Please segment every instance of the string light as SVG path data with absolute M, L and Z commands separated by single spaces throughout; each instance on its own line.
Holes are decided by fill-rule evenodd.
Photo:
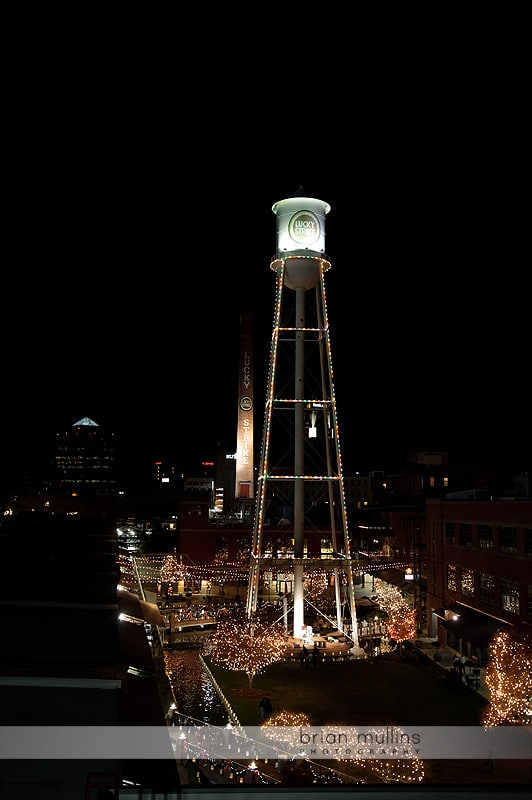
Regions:
M 416 634 L 416 615 L 415 610 L 411 609 L 398 588 L 379 579 L 375 579 L 375 592 L 378 604 L 382 610 L 387 614 L 387 619 L 384 621 L 390 638 L 398 642 L 402 642 L 414 638 Z
M 484 678 L 490 703 L 485 712 L 483 722 L 486 727 L 501 725 L 532 725 L 532 632 L 522 626 L 515 626 L 506 630 L 497 632 L 493 637 L 488 648 L 489 657 Z
M 284 629 L 282 624 L 259 614 L 250 618 L 241 611 L 234 609 L 218 621 L 215 632 L 206 637 L 203 648 L 204 654 L 211 658 L 213 662 L 230 670 L 245 672 L 251 689 L 254 677 L 275 662 L 283 660 L 285 656 L 286 644 L 284 638 Z
M 179 582 L 179 581 L 189 577 L 189 575 L 185 569 L 182 560 L 182 556 L 177 557 L 174 550 L 174 554 L 167 555 L 160 569 L 160 576 L 161 580 L 171 582 Z
M 400 759 L 358 758 L 344 759 L 340 757 L 339 762 L 347 762 L 360 771 L 367 777 L 371 775 L 376 776 L 384 783 L 417 783 L 423 781 L 425 774 L 425 768 L 422 760 L 413 753 Z M 369 732 L 374 735 L 377 740 L 384 732 L 375 729 Z M 402 733 L 401 729 L 397 728 L 396 734 L 400 740 Z M 353 729 L 353 738 L 356 739 L 357 735 L 356 729 Z
M 261 730 L 268 738 L 289 748 L 296 747 L 299 741 L 299 728 L 310 725 L 310 718 L 305 714 L 301 712 L 296 712 L 282 711 L 271 715 L 261 726 Z

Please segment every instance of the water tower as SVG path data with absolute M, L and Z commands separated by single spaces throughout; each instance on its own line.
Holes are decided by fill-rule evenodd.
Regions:
M 304 638 L 304 605 L 313 601 L 309 587 L 324 580 L 334 587 L 337 627 L 352 639 L 354 655 L 363 654 L 358 641 L 353 575 L 354 561 L 351 556 L 344 491 L 324 276 L 331 266 L 325 253 L 325 217 L 331 208 L 325 201 L 298 195 L 279 201 L 271 208 L 277 218 L 277 250 L 270 265 L 276 276 L 276 293 L 260 465 L 259 469 L 246 611 L 250 615 L 257 609 L 261 576 L 267 573 L 288 588 L 284 598 L 293 604 L 293 637 Z M 307 540 L 311 529 L 319 530 L 318 552 L 309 552 Z M 272 518 L 280 526 L 272 527 Z

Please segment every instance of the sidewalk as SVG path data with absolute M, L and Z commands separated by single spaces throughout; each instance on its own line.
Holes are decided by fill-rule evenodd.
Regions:
M 435 646 L 435 638 L 425 637 L 418 637 L 414 642 L 414 646 L 419 653 L 433 661 L 435 667 L 445 674 L 450 673 L 454 678 L 453 658 L 457 651 L 444 645 Z M 484 678 L 485 669 L 481 667 L 466 666 L 461 680 L 468 688 L 481 694 L 485 698 L 489 700 Z M 373 595 L 370 579 L 363 585 L 355 585 L 355 601 L 369 598 Z M 472 670 L 480 670 L 476 676 Z
M 445 673 L 456 674 L 453 665 L 453 661 L 456 651 L 445 645 L 436 646 L 434 638 L 421 637 L 415 640 L 414 644 L 418 652 L 432 660 L 435 666 Z M 464 672 L 461 681 L 473 691 L 477 692 L 488 700 L 488 695 L 485 684 L 484 677 L 485 669 L 481 667 L 476 667 L 465 665 Z M 479 671 L 477 676 L 473 671 L 474 669 Z

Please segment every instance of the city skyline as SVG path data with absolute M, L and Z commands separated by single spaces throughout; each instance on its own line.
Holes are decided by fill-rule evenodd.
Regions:
M 38 257 L 41 246 L 55 252 L 55 266 L 41 271 L 28 283 L 25 269 L 9 269 L 5 285 L 12 316 L 2 318 L 4 347 L 4 424 L 1 473 L 3 481 L 40 460 L 49 441 L 85 415 L 119 435 L 141 459 L 194 463 L 214 457 L 219 441 L 235 446 L 240 314 L 255 315 L 255 422 L 257 449 L 260 445 L 274 306 L 275 277 L 269 266 L 275 249 L 274 203 L 296 193 L 328 202 L 326 250 L 331 262 L 326 285 L 343 468 L 351 470 L 398 464 L 408 450 L 446 450 L 473 460 L 503 462 L 512 472 L 530 469 L 531 436 L 526 384 L 530 351 L 525 291 L 520 291 L 523 237 L 516 202 L 509 201 L 510 178 L 486 179 L 479 158 L 463 173 L 463 159 L 454 165 L 451 152 L 426 174 L 421 151 L 407 168 L 383 159 L 375 174 L 363 170 L 353 191 L 335 177 L 289 173 L 232 180 L 229 169 L 212 174 L 210 187 L 185 186 L 186 205 L 145 199 L 155 196 L 161 180 L 144 178 L 137 187 L 121 173 L 110 177 L 92 165 L 81 167 L 73 203 L 63 196 L 55 209 L 28 210 L 33 232 L 22 253 L 25 264 Z M 67 164 L 58 162 L 59 181 L 68 185 Z M 61 232 L 51 228 L 59 210 Z M 98 194 L 98 178 L 109 191 Z

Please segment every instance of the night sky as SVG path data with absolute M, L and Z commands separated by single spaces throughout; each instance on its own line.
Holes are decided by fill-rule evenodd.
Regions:
M 473 460 L 495 458 L 519 470 L 530 467 L 530 315 L 528 222 L 519 192 L 520 142 L 510 149 L 510 129 L 503 135 L 471 120 L 457 133 L 452 118 L 436 126 L 405 115 L 391 139 L 383 117 L 366 123 L 350 143 L 278 141 L 265 150 L 244 149 L 244 130 L 230 142 L 210 141 L 206 148 L 195 142 L 196 127 L 178 144 L 160 117 L 139 129 L 112 118 L 107 127 L 80 107 L 65 129 L 52 121 L 39 135 L 25 128 L 19 144 L 16 179 L 10 184 L 2 285 L 2 432 L 1 473 L 4 480 L 41 462 L 56 434 L 86 415 L 117 435 L 141 465 L 161 457 L 180 465 L 214 457 L 218 441 L 235 445 L 240 313 L 256 314 L 256 437 L 260 441 L 264 404 L 261 383 L 267 372 L 275 287 L 270 261 L 275 249 L 275 219 L 271 204 L 297 192 L 326 201 L 332 208 L 326 219 L 326 250 L 333 266 L 325 278 L 344 470 L 396 465 L 410 449 L 445 449 Z

